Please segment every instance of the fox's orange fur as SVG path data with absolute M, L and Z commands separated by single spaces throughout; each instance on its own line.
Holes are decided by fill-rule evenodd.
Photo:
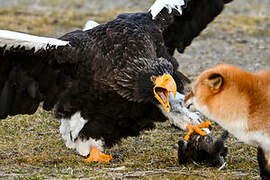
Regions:
M 186 96 L 185 101 L 188 103 L 192 103 L 196 108 L 213 121 L 215 121 L 230 132 L 235 136 L 246 143 L 260 146 L 263 149 L 265 158 L 269 162 L 263 165 L 270 171 L 270 70 L 267 70 L 256 73 L 251 73 L 230 65 L 220 64 L 201 73 L 197 79 L 193 84 L 191 93 Z

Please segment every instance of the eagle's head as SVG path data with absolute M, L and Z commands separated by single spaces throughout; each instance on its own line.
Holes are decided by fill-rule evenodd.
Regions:
M 118 85 L 120 85 L 119 89 L 120 95 L 130 100 L 138 102 L 152 102 L 156 104 L 161 104 L 166 111 L 170 112 L 169 95 L 171 91 L 176 96 L 177 87 L 175 82 L 172 76 L 173 72 L 173 66 L 170 62 L 163 58 L 145 59 L 147 58 L 140 58 L 133 61 L 128 63 L 128 64 L 125 68 L 121 70 L 121 76 L 119 76 Z

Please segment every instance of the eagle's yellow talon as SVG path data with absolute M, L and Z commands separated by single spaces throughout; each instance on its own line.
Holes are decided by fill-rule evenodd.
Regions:
M 83 162 L 104 162 L 109 163 L 111 159 L 112 160 L 113 159 L 111 155 L 108 155 L 103 153 L 99 150 L 96 148 L 91 148 L 90 154 L 88 158 L 83 160 L 85 161 Z
M 194 132 L 195 132 L 200 135 L 203 136 L 207 135 L 206 134 L 205 132 L 200 129 L 201 128 L 207 128 L 211 125 L 210 121 L 205 121 L 207 122 L 204 122 L 196 126 L 189 124 L 186 126 L 186 128 L 188 132 L 184 138 L 185 141 L 188 141 L 190 137 L 190 135 Z
M 210 121 L 206 121 L 198 125 L 199 128 L 208 128 L 211 124 L 211 122 Z
M 200 135 L 203 136 L 207 135 L 206 134 L 205 132 L 201 130 L 199 126 L 193 126 L 193 132 L 195 132 Z
M 187 134 L 186 136 L 185 134 L 184 140 L 187 141 L 188 141 L 190 137 L 191 136 Z

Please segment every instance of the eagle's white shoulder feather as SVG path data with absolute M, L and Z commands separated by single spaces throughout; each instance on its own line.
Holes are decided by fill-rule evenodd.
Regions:
M 90 20 L 88 21 L 87 22 L 84 27 L 83 31 L 85 31 L 93 28 L 99 25 L 100 24 L 94 21 Z

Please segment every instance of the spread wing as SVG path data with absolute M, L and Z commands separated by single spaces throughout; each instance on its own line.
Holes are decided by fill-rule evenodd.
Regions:
M 35 112 L 41 102 L 44 102 L 43 108 L 50 111 L 61 98 L 76 82 L 76 68 L 75 64 L 81 59 L 76 57 L 79 55 L 79 48 L 75 48 L 71 46 L 68 40 L 62 40 L 35 36 L 9 31 L 1 30 L 0 33 L 0 119 L 6 118 L 7 115 L 26 114 L 31 114 Z
M 172 24 L 163 32 L 165 44 L 167 47 L 170 54 L 173 55 L 176 48 L 180 53 L 183 53 L 186 47 L 190 45 L 193 39 L 198 36 L 203 29 L 205 29 L 208 24 L 217 16 L 221 13 L 224 7 L 224 4 L 231 2 L 233 0 L 185 0 L 185 5 L 182 11 L 182 16 L 175 16 L 174 23 Z

